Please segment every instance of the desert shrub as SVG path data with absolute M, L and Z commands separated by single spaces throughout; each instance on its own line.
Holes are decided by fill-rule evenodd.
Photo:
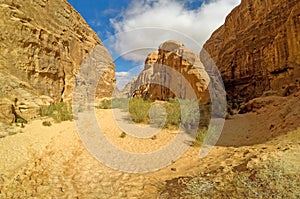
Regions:
M 150 125 L 157 128 L 162 128 L 165 124 L 166 119 L 167 115 L 166 110 L 163 103 L 165 102 L 154 102 L 151 107 L 149 111 Z
M 123 131 L 119 137 L 121 138 L 125 138 L 127 134 L 124 132 Z
M 140 98 L 131 98 L 129 104 L 129 111 L 132 118 L 134 122 L 141 123 L 149 123 L 150 120 L 149 115 L 149 111 L 150 107 L 156 102 L 151 102 L 147 100 L 144 100 Z M 171 128 L 173 127 L 178 128 L 180 123 L 181 117 L 181 113 L 179 100 L 177 99 L 171 99 L 167 102 L 163 104 L 167 114 L 165 124 L 164 123 L 164 128 Z M 155 117 L 159 117 L 158 115 Z
M 167 119 L 165 125 L 166 128 L 173 127 L 175 127 L 178 128 L 180 124 L 182 127 L 186 129 L 197 128 L 199 124 L 200 114 L 199 106 L 199 102 L 197 100 L 183 99 L 171 98 L 173 99 L 169 99 L 168 103 L 164 104 L 167 112 Z
M 185 99 L 185 100 L 175 98 L 171 98 L 166 102 L 162 103 L 165 109 L 166 113 L 166 118 L 163 128 L 173 128 L 178 129 L 181 123 L 183 127 L 188 129 L 192 127 L 197 127 L 199 124 L 199 116 L 198 101 L 194 100 L 189 100 Z M 139 123 L 149 123 L 150 120 L 149 115 L 149 108 L 157 102 L 151 102 L 147 100 L 144 100 L 140 98 L 132 98 L 129 102 L 129 112 L 134 122 Z M 161 116 L 161 111 L 155 111 L 151 114 L 154 120 Z
M 211 126 L 206 130 L 204 138 L 202 141 L 203 143 L 205 140 L 205 143 L 211 145 L 215 145 L 218 140 L 220 136 L 220 134 L 221 132 L 217 130 L 216 126 Z
M 51 126 L 52 125 L 50 121 L 43 121 L 42 124 L 44 126 Z
M 215 186 L 214 182 L 206 179 L 207 178 L 201 177 L 200 176 L 198 177 L 193 178 L 186 184 L 186 188 L 185 190 L 181 192 L 181 196 L 189 197 L 194 198 L 194 197 L 205 198 L 211 197 L 214 195 L 212 194 L 211 194 L 215 188 Z
M 110 100 L 106 99 L 102 100 L 98 106 L 96 106 L 96 108 L 103 109 L 107 109 L 118 108 L 126 110 L 128 110 L 128 103 L 129 99 L 125 98 L 114 98 Z
M 164 127 L 167 128 L 173 128 L 171 127 L 179 128 L 180 123 L 181 119 L 181 112 L 179 100 L 175 98 L 171 98 L 164 106 L 166 109 L 167 116 Z
M 104 109 L 111 109 L 112 107 L 112 100 L 105 99 L 101 101 L 99 105 L 100 106 L 95 107 L 97 108 Z
M 147 100 L 144 100 L 140 98 L 131 98 L 129 102 L 129 112 L 133 121 L 137 123 L 148 123 L 149 121 L 149 110 L 151 106 L 151 102 Z
M 186 183 L 184 191 L 181 192 L 181 196 L 188 198 L 279 198 L 300 198 L 300 184 L 298 171 L 284 161 L 277 159 L 270 159 L 266 162 L 262 162 L 261 164 L 247 172 L 240 172 L 234 173 L 234 176 L 230 177 L 223 176 L 221 179 L 215 179 L 211 177 L 203 176 L 196 176 Z
M 129 105 L 129 99 L 127 98 L 113 98 L 112 101 L 112 108 L 117 108 L 121 109 L 125 111 L 128 111 Z
M 236 187 L 236 194 L 241 195 L 243 194 L 250 198 L 300 198 L 300 178 L 299 173 L 294 170 L 293 165 L 288 165 L 288 163 L 281 160 L 271 159 L 263 165 L 258 168 L 253 169 L 250 173 L 240 173 L 234 177 L 233 182 Z
M 200 103 L 196 100 L 192 100 L 184 99 L 185 100 L 175 98 L 171 98 L 166 102 L 159 102 L 165 109 L 166 117 L 165 123 L 163 125 L 164 128 L 175 128 L 175 129 L 179 128 L 180 124 L 187 129 L 191 129 L 192 127 L 196 128 L 199 124 L 199 119 L 200 113 L 198 108 Z M 149 124 L 150 120 L 149 112 L 151 107 L 157 103 L 157 102 L 153 102 L 139 98 L 134 98 L 128 99 L 124 98 L 115 98 L 111 100 L 103 100 L 102 104 L 97 108 L 119 108 L 129 112 L 133 121 L 137 123 L 142 123 Z M 151 120 L 157 120 L 162 121 L 161 118 L 163 116 L 161 111 L 156 111 L 154 110 L 151 114 Z
M 58 103 L 52 104 L 49 106 L 40 108 L 39 111 L 40 116 L 45 117 L 45 116 L 55 118 L 53 119 L 57 122 L 65 121 L 74 119 L 73 118 L 72 113 L 72 108 L 70 104 L 64 102 L 60 102 Z
M 181 112 L 181 123 L 184 128 L 188 129 L 193 128 L 197 128 L 199 124 L 200 120 L 200 114 L 199 103 L 197 100 L 191 99 L 183 99 L 185 100 L 180 100 L 180 102 L 181 108 L 180 106 Z
M 196 147 L 200 147 L 202 144 L 206 135 L 207 135 L 207 131 L 208 133 L 207 129 L 201 129 L 197 131 L 195 138 L 192 144 L 192 146 Z

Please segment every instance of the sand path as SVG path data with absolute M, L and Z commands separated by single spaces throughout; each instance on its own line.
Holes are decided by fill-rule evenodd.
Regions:
M 132 174 L 112 169 L 99 162 L 87 151 L 77 133 L 74 122 L 66 122 L 54 124 L 50 127 L 43 126 L 41 120 L 36 120 L 27 125 L 21 130 L 25 133 L 10 136 L 0 140 L 1 158 L 0 182 L 2 182 L 0 188 L 2 197 L 7 198 L 27 198 L 31 197 L 46 198 L 50 196 L 61 198 L 134 198 L 147 197 L 151 198 L 156 197 L 157 191 L 163 184 L 162 178 L 178 177 L 179 171 L 174 169 L 172 165 L 155 173 L 141 174 Z M 176 136 L 177 132 L 164 130 L 156 134 L 156 138 L 141 139 L 127 135 L 124 139 L 119 136 L 123 132 L 116 126 L 114 117 L 111 110 L 97 110 L 97 117 L 101 126 L 107 137 L 113 144 L 131 152 L 140 153 L 144 153 L 159 149 L 166 144 Z M 184 156 L 189 160 L 193 151 Z M 186 161 L 182 161 L 181 165 L 186 165 Z M 197 149 L 194 153 L 196 159 Z
M 271 143 L 261 144 L 253 146 L 237 147 L 215 147 L 208 156 L 202 159 L 198 159 L 199 148 L 190 147 L 187 151 L 181 158 L 170 165 L 155 172 L 140 174 L 127 173 L 112 169 L 99 162 L 87 151 L 77 133 L 76 125 L 72 122 L 65 122 L 47 127 L 42 126 L 42 121 L 38 120 L 29 124 L 23 129 L 24 133 L 10 136 L 0 140 L 0 162 L 0 198 L 29 198 L 33 197 L 38 198 L 157 198 L 160 194 L 159 190 L 163 187 L 166 180 L 182 176 L 191 176 L 203 172 L 223 170 L 229 170 L 234 166 L 238 165 L 255 154 L 263 157 L 268 155 L 272 151 L 276 151 L 279 146 L 289 145 L 290 142 L 284 143 L 279 139 Z M 97 110 L 96 113 L 98 120 L 107 138 L 116 145 L 125 150 L 138 153 L 156 150 L 162 147 L 176 136 L 176 132 L 172 131 L 164 130 L 156 135 L 156 139 L 139 139 L 129 135 L 123 138 L 119 137 L 122 132 L 116 125 L 114 116 L 110 110 Z M 238 137 L 232 137 L 233 141 Z M 292 137 L 299 140 L 299 137 Z M 300 154 L 295 150 L 296 155 Z

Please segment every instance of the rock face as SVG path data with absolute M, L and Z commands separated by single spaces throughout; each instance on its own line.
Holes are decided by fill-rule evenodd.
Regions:
M 127 98 L 131 97 L 131 94 L 132 88 L 134 84 L 134 83 L 137 79 L 137 77 L 133 77 L 135 78 L 132 78 L 132 80 L 126 84 L 124 88 L 119 90 L 120 89 L 116 88 L 113 94 L 113 97 L 120 98 Z
M 212 63 L 208 58 L 211 57 L 219 69 L 222 76 L 227 91 L 228 97 L 234 108 L 238 107 L 240 103 L 246 102 L 256 97 L 260 96 L 265 92 L 275 92 L 282 95 L 291 87 L 299 87 L 300 77 L 300 4 L 298 0 L 242 0 L 241 4 L 233 10 L 226 19 L 225 24 L 215 31 L 211 37 L 206 43 L 200 54 L 201 60 L 208 69 Z
M 23 103 L 37 106 L 48 103 L 52 100 L 57 101 L 71 101 L 74 84 L 75 76 L 84 58 L 98 45 L 105 49 L 97 36 L 78 13 L 68 4 L 66 0 L 31 0 L 27 1 L 17 0 L 0 0 L 0 53 L 1 51 L 0 66 L 1 104 L 3 106 L 17 98 Z M 115 84 L 114 65 L 110 56 L 103 59 L 109 60 L 110 64 L 99 82 L 97 97 L 105 97 L 110 95 Z M 47 96 L 42 98 L 38 96 Z
M 162 44 L 161 44 L 158 50 L 149 54 L 146 60 L 144 69 L 134 82 L 131 88 L 131 92 L 133 96 L 137 96 L 148 99 L 155 100 L 166 100 L 173 97 L 182 98 L 194 98 L 193 97 L 201 98 L 206 101 L 208 100 L 208 85 L 210 81 L 209 77 L 204 68 L 199 58 L 196 54 L 185 47 L 182 43 L 175 41 L 168 41 Z

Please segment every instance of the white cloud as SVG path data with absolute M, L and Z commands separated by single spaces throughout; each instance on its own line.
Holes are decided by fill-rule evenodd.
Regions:
M 144 66 L 142 65 L 138 65 L 134 67 L 129 70 L 130 71 L 124 72 L 116 72 L 117 86 L 120 90 L 122 90 L 128 82 L 132 81 L 133 78 L 138 76 L 141 71 L 143 70 Z
M 122 78 L 127 77 L 130 75 L 129 72 L 116 72 L 116 77 Z
M 126 71 L 121 71 L 123 72 L 116 72 L 115 75 L 116 73 L 117 86 L 119 89 L 123 89 L 126 84 L 131 81 L 132 77 L 132 74 L 128 71 L 124 72 Z
M 226 17 L 232 9 L 240 3 L 240 0 L 212 0 L 205 3 L 200 7 L 193 10 L 186 8 L 185 3 L 192 1 L 172 0 L 133 0 L 130 6 L 122 13 L 122 19 L 115 18 L 110 20 L 117 34 L 110 41 L 114 50 L 117 55 L 123 55 L 123 58 L 136 62 L 143 62 L 148 53 L 158 48 L 159 45 L 164 41 L 172 39 L 181 41 L 189 48 L 198 53 L 205 42 L 216 29 L 224 23 Z

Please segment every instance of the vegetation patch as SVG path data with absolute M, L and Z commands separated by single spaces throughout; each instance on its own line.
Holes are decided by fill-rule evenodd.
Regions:
M 154 102 L 140 98 L 115 98 L 111 99 L 106 99 L 102 100 L 100 104 L 95 108 L 106 109 L 118 108 L 124 111 L 128 111 L 130 115 L 133 122 L 138 123 L 147 124 L 154 123 L 154 124 L 162 122 L 162 125 L 159 124 L 158 126 L 168 129 L 177 129 L 181 126 L 187 130 L 192 129 L 197 129 L 200 123 L 199 118 L 200 118 L 199 101 L 195 100 L 171 98 L 165 102 Z M 191 145 L 197 147 L 201 146 L 207 134 L 207 129 L 202 129 L 197 131 L 195 139 Z M 165 114 L 161 116 L 162 112 L 160 106 L 165 109 Z M 156 104 L 160 105 L 151 110 L 151 115 L 150 110 Z M 127 135 L 123 133 L 119 136 L 123 138 Z M 165 117 L 165 120 L 160 118 Z
M 47 126 L 50 127 L 52 125 L 50 121 L 43 121 L 42 124 L 43 126 Z
M 167 128 L 174 128 L 174 126 L 177 130 L 179 128 L 181 119 L 181 110 L 179 100 L 175 98 L 176 99 L 171 98 L 173 99 L 169 99 L 169 101 L 163 106 L 166 108 L 167 116 L 166 121 L 164 127 Z
M 73 118 L 72 112 L 72 108 L 70 104 L 64 102 L 60 102 L 58 103 L 52 104 L 49 106 L 40 108 L 39 111 L 40 116 L 45 117 L 52 117 L 56 122 L 69 121 L 67 120 L 71 121 Z
M 98 106 L 96 106 L 96 108 L 101 109 L 108 109 L 117 108 L 125 110 L 128 110 L 128 105 L 129 99 L 125 98 L 115 98 L 111 99 L 106 99 L 102 100 Z
M 300 192 L 299 169 L 294 165 L 290 165 L 279 159 L 271 158 L 252 168 L 247 167 L 247 162 L 243 171 L 235 171 L 228 173 L 224 173 L 220 175 L 213 173 L 202 174 L 202 175 L 191 177 L 183 177 L 172 180 L 172 184 L 168 183 L 166 188 L 161 192 L 162 198 L 167 198 L 170 196 L 177 198 L 233 198 L 300 198 Z
M 143 123 L 148 124 L 150 120 L 149 115 L 149 110 L 151 106 L 151 102 L 147 100 L 144 100 L 140 98 L 131 98 L 129 102 L 129 112 L 133 121 L 137 123 Z
M 100 106 L 95 107 L 97 108 L 102 109 L 111 109 L 112 107 L 112 100 L 105 99 L 101 101 L 99 105 Z
M 124 132 L 123 131 L 119 137 L 121 138 L 125 138 L 127 134 Z
M 146 100 L 144 100 L 140 98 L 131 98 L 129 102 L 129 112 L 134 122 L 139 123 L 149 124 L 150 122 L 150 118 L 149 114 L 150 108 L 156 103 Z M 166 114 L 166 120 L 164 124 L 164 128 L 173 128 L 178 129 L 180 124 L 181 118 L 180 102 L 176 99 L 171 99 L 167 102 L 161 104 L 165 108 Z M 152 116 L 154 120 L 160 117 L 159 113 L 155 113 L 155 110 L 153 114 L 152 112 Z
M 200 147 L 201 146 L 203 142 L 205 137 L 206 137 L 208 130 L 206 129 L 201 129 L 197 131 L 196 136 L 192 144 L 192 146 L 196 147 Z

